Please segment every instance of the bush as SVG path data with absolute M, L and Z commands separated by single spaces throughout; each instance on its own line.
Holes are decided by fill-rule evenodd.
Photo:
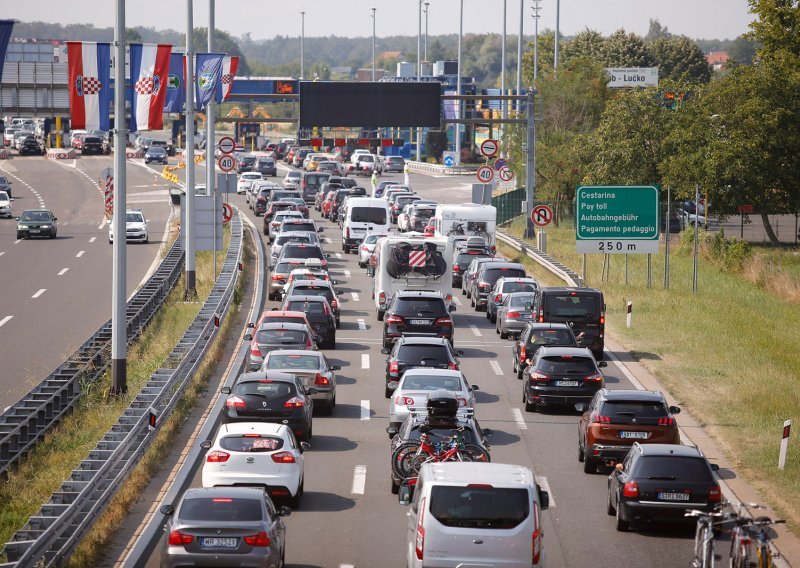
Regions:
M 753 251 L 751 246 L 748 242 L 735 238 L 726 238 L 723 229 L 716 233 L 709 233 L 700 226 L 698 237 L 700 254 L 706 259 L 710 261 L 721 270 L 731 273 L 737 273 L 741 272 L 747 261 L 753 257 Z M 694 245 L 694 234 L 695 228 L 691 226 L 681 233 L 680 250 L 684 253 L 692 254 Z

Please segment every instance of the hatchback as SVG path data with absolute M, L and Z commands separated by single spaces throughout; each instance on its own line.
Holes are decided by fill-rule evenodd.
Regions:
M 496 282 L 489 295 L 486 307 L 486 318 L 496 324 L 497 316 L 497 308 L 502 304 L 504 299 L 507 294 L 517 292 L 536 292 L 539 288 L 539 283 L 535 278 L 529 277 L 500 277 Z
M 288 373 L 300 378 L 307 389 L 313 388 L 317 391 L 311 396 L 314 401 L 314 407 L 323 410 L 325 414 L 331 415 L 336 405 L 336 373 L 341 367 L 337 365 L 331 365 L 323 353 L 317 352 L 290 350 L 281 350 L 268 353 L 262 367 L 262 371 L 278 371 Z
M 358 248 L 358 265 L 362 268 L 366 268 L 369 259 L 376 247 L 378 239 L 386 235 L 376 234 L 368 234 L 361 243 Z
M 321 296 L 325 298 L 332 309 L 337 328 L 340 327 L 340 303 L 338 298 L 332 281 L 328 280 L 315 279 L 313 280 L 294 280 L 285 292 L 286 298 L 297 295 L 314 296 Z
M 283 188 L 298 188 L 301 180 L 302 173 L 298 171 L 292 170 L 288 171 L 283 181 Z
M 261 367 L 264 355 L 272 350 L 283 349 L 301 349 L 312 350 L 316 349 L 312 330 L 303 324 L 284 322 L 266 322 L 257 328 L 252 339 L 248 359 L 248 368 L 253 371 Z
M 512 371 L 517 374 L 517 379 L 522 380 L 524 371 L 540 347 L 549 346 L 579 347 L 571 328 L 567 324 L 559 323 L 543 323 L 533 322 L 528 323 L 516 339 L 512 347 Z
M 399 426 L 408 414 L 408 408 L 425 406 L 429 394 L 434 391 L 443 390 L 455 393 L 460 407 L 475 408 L 475 398 L 473 391 L 479 390 L 478 385 L 470 385 L 461 371 L 440 369 L 434 371 L 429 369 L 408 369 L 402 376 L 390 399 L 389 410 L 389 426 Z
M 271 243 L 279 231 L 284 220 L 291 219 L 302 220 L 304 221 L 302 213 L 294 209 L 294 205 L 293 208 L 276 212 L 274 216 L 267 226 L 266 221 L 264 229 L 268 231 L 264 234 L 269 234 L 269 240 Z M 308 230 L 306 229 L 297 229 L 300 230 Z
M 280 300 L 284 291 L 284 287 L 287 283 L 290 274 L 294 269 L 303 268 L 305 264 L 305 259 L 293 259 L 275 260 L 271 268 L 267 288 L 268 300 Z
M 383 346 L 388 347 L 399 337 L 403 336 L 414 337 L 418 336 L 444 338 L 452 344 L 454 325 L 450 313 L 456 310 L 454 305 L 448 306 L 440 294 L 436 292 L 398 291 L 390 299 L 385 310 L 383 321 Z
M 386 382 L 385 397 L 390 398 L 404 372 L 409 369 L 423 368 L 428 369 L 440 369 L 459 370 L 459 360 L 455 357 L 463 355 L 463 351 L 453 349 L 449 341 L 443 338 L 409 337 L 402 337 L 397 340 L 392 348 L 383 348 L 381 352 L 387 355 L 385 375 Z
M 316 233 L 292 231 L 278 233 L 270 247 L 269 266 L 274 265 L 280 255 L 284 245 L 290 242 L 304 243 L 311 244 L 311 243 L 318 244 L 319 240 Z
M 487 310 L 487 306 L 492 288 L 500 278 L 526 278 L 526 273 L 523 265 L 519 263 L 513 263 L 500 261 L 495 263 L 483 263 L 478 269 L 472 284 L 471 305 L 475 307 L 476 311 L 483 311 Z
M 311 323 L 312 329 L 318 341 L 319 347 L 329 349 L 335 349 L 336 343 L 336 320 L 333 312 L 327 300 L 324 296 L 293 295 L 287 296 L 282 305 L 283 309 L 287 311 L 296 311 L 303 312 Z
M 563 404 L 572 405 L 582 402 L 589 402 L 597 391 L 604 386 L 604 377 L 598 368 L 607 366 L 606 361 L 596 362 L 590 351 L 586 348 L 566 347 L 541 347 L 536 353 L 528 368 L 524 371 L 523 384 L 523 400 L 526 412 L 534 412 L 541 406 Z
M 326 267 L 328 255 L 326 255 L 318 244 L 288 243 L 283 248 L 277 262 L 280 262 L 285 259 L 302 259 L 303 261 L 311 258 L 320 260 L 321 266 Z
M 534 320 L 535 314 L 535 306 L 536 296 L 528 292 L 517 292 L 506 294 L 501 305 L 496 308 L 495 327 L 495 331 L 500 335 L 501 339 L 506 339 L 510 335 L 520 333 L 530 321 Z
M 488 249 L 480 248 L 482 249 L 468 249 L 457 252 L 454 255 L 452 267 L 452 284 L 454 288 L 461 288 L 463 279 L 466 272 L 472 261 L 477 258 L 491 259 L 491 255 Z

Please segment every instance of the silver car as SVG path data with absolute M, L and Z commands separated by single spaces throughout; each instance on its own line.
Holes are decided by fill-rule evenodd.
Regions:
M 500 334 L 501 338 L 505 339 L 512 335 L 519 334 L 529 322 L 534 320 L 536 307 L 536 298 L 535 294 L 528 292 L 515 292 L 506 294 L 502 304 L 497 307 L 496 322 L 496 333 Z
M 520 292 L 534 292 L 540 288 L 539 282 L 535 278 L 529 277 L 501 277 L 490 292 L 488 298 L 486 310 L 486 318 L 493 323 L 496 323 L 497 309 L 509 293 Z
M 288 506 L 277 509 L 263 488 L 239 487 L 213 487 L 209 488 L 191 488 L 186 491 L 177 506 L 163 505 L 160 512 L 171 516 L 165 526 L 161 558 L 161 568 L 175 568 L 181 566 L 252 566 L 276 567 L 284 565 L 286 528 L 282 517 L 292 514 Z
M 270 250 L 269 266 L 273 266 L 277 260 L 284 245 L 288 242 L 293 242 L 314 243 L 319 244 L 319 239 L 317 233 L 305 231 L 286 231 L 278 234 L 273 241 Z
M 367 264 L 377 245 L 378 239 L 387 235 L 379 234 L 368 234 L 364 239 L 358 248 L 358 265 L 362 268 L 366 268 Z
M 336 404 L 336 372 L 342 368 L 337 365 L 331 365 L 323 353 L 303 350 L 277 350 L 267 354 L 262 365 L 262 371 L 272 370 L 279 371 L 294 375 L 302 380 L 304 385 L 308 389 L 316 389 L 316 394 L 311 395 L 315 403 L 314 408 L 322 408 L 324 413 L 331 415 Z
M 457 370 L 422 368 L 420 369 L 410 369 L 404 372 L 390 399 L 389 410 L 389 426 L 399 426 L 405 419 L 409 412 L 409 407 L 425 407 L 429 393 L 439 390 L 451 391 L 459 401 L 459 406 L 463 408 L 474 408 L 475 402 L 474 391 L 480 390 L 477 385 L 470 385 L 461 371 Z
M 268 231 L 270 243 L 272 242 L 277 234 L 284 219 L 291 218 L 303 219 L 302 213 L 298 211 L 288 210 L 277 212 L 270 222 Z

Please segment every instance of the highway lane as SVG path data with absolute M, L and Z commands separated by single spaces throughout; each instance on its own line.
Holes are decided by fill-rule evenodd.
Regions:
M 25 209 L 44 206 L 53 210 L 58 218 L 58 238 L 54 240 L 16 240 L 16 220 L 0 219 L 0 270 L 4 276 L 0 302 L 0 321 L 6 321 L 0 328 L 0 358 L 3 362 L 5 379 L 0 385 L 0 409 L 18 400 L 70 354 L 102 324 L 110 318 L 111 306 L 112 247 L 107 244 L 107 225 L 102 224 L 104 204 L 96 182 L 101 170 L 112 165 L 111 157 L 99 156 L 59 162 L 38 157 L 21 157 L 1 163 L 0 167 L 14 182 L 14 211 L 17 216 Z M 128 165 L 129 206 L 140 207 L 150 221 L 150 245 L 133 244 L 128 247 L 127 295 L 135 290 L 156 258 L 171 208 L 166 186 L 153 186 L 153 173 L 137 166 Z M 137 193 L 147 195 L 138 203 L 134 203 Z
M 358 267 L 354 255 L 341 255 L 339 227 L 323 221 L 326 250 L 331 253 L 331 272 L 338 285 L 343 312 L 335 350 L 325 351 L 331 361 L 343 367 L 338 374 L 337 407 L 332 417 L 316 417 L 311 451 L 306 453 L 306 484 L 302 506 L 287 519 L 287 565 L 300 567 L 323 566 L 383 567 L 404 565 L 406 511 L 390 491 L 388 437 L 385 431 L 388 421 L 388 401 L 383 395 L 385 356 L 380 353 L 381 322 L 376 321 L 371 297 L 371 279 Z M 456 291 L 457 302 L 455 346 L 465 351 L 460 364 L 470 383 L 478 384 L 476 415 L 483 426 L 495 431 L 490 438 L 492 459 L 496 462 L 514 463 L 533 467 L 542 482 L 550 487 L 552 508 L 544 516 L 545 548 L 549 566 L 568 567 L 609 564 L 653 567 L 687 565 L 691 557 L 693 530 L 661 524 L 635 533 L 618 533 L 606 511 L 606 475 L 585 475 L 577 459 L 577 414 L 568 410 L 525 413 L 521 400 L 521 383 L 511 371 L 510 342 L 501 340 L 483 314 L 476 314 Z M 412 176 L 412 182 L 422 196 L 437 199 L 468 191 L 462 178 L 448 179 Z M 605 373 L 608 388 L 633 388 L 618 366 L 611 362 Z M 259 228 L 263 219 L 254 217 L 240 195 L 232 199 Z M 157 552 L 147 566 L 158 566 Z M 193 481 L 199 486 L 199 471 Z M 267 310 L 278 303 L 267 302 Z

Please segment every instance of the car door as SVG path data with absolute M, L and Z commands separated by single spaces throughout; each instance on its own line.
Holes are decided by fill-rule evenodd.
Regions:
M 586 435 L 591 415 L 598 403 L 599 393 L 597 393 L 586 407 L 579 420 L 579 438 L 585 448 L 586 446 Z

